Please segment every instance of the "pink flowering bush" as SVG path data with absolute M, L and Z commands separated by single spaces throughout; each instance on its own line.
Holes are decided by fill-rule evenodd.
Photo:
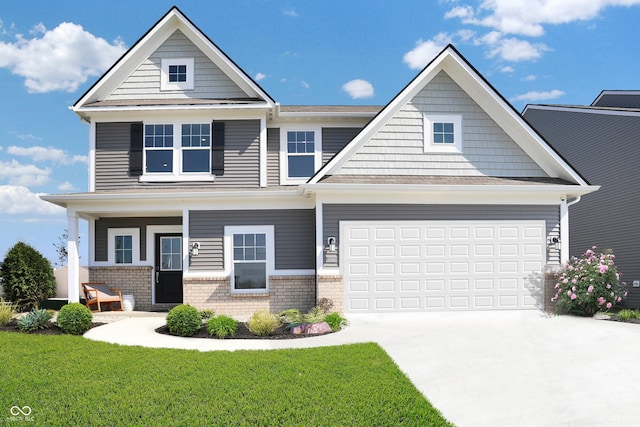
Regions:
M 561 312 L 574 312 L 591 316 L 602 310 L 608 310 L 620 302 L 626 296 L 625 283 L 619 280 L 620 276 L 614 263 L 615 257 L 610 249 L 601 252 L 594 246 L 583 254 L 580 258 L 572 257 L 556 276 L 556 293 L 552 300 L 556 305 L 556 311 Z

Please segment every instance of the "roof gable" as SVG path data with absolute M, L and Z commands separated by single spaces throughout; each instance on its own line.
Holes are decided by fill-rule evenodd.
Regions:
M 171 45 L 177 42 L 191 54 L 196 55 L 205 69 L 221 82 L 224 89 L 216 94 L 216 89 L 210 95 L 226 98 L 243 98 L 262 101 L 270 107 L 275 106 L 275 101 L 185 16 L 177 7 L 173 7 L 144 35 L 73 105 L 72 109 L 77 112 L 90 104 L 109 100 L 113 101 L 115 97 L 123 97 L 122 87 L 132 83 L 136 76 L 146 65 L 157 69 L 158 58 L 176 56 L 180 48 L 171 51 Z M 191 96 L 195 98 L 207 98 L 206 93 L 195 91 Z M 177 95 L 174 90 L 170 96 L 178 98 L 191 95 Z
M 586 181 L 563 160 L 522 118 L 513 108 L 459 53 L 453 46 L 449 45 L 406 86 L 352 141 L 314 176 L 308 182 L 317 183 L 325 176 L 337 173 L 382 129 L 388 124 L 439 75 L 443 72 L 511 139 L 526 157 L 532 160 L 547 177 L 558 178 L 582 185 L 587 185 Z

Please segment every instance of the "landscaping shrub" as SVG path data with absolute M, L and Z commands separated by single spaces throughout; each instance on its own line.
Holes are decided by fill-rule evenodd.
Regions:
M 237 321 L 231 317 L 223 315 L 221 315 L 210 318 L 207 324 L 207 328 L 209 335 L 214 335 L 219 338 L 223 338 L 234 335 L 237 329 Z
M 325 321 L 326 314 L 323 310 L 323 309 L 318 306 L 314 306 L 316 307 L 311 308 L 309 312 L 303 316 L 303 319 L 304 323 L 317 323 Z
M 6 301 L 2 298 L 0 298 L 0 326 L 6 326 L 12 319 L 15 314 L 16 310 L 15 304 Z
M 301 324 L 303 321 L 303 317 L 298 309 L 290 309 L 282 311 L 278 314 L 279 320 L 280 318 L 281 323 L 292 324 Z
M 348 325 L 348 320 L 338 313 L 334 312 L 326 315 L 325 320 L 329 325 L 334 332 L 342 329 Z
M 280 323 L 278 319 L 275 315 L 270 313 L 266 310 L 261 310 L 254 313 L 246 323 L 248 329 L 253 333 L 259 336 L 267 336 L 274 332 L 280 325 Z
M 204 309 L 199 311 L 201 318 L 204 320 L 210 319 L 214 317 L 215 313 L 213 310 L 209 309 Z
M 202 319 L 198 310 L 192 306 L 187 304 L 183 304 L 177 306 L 170 310 L 166 318 L 167 326 L 171 334 L 185 337 L 195 335 L 195 333 L 199 331 L 202 326 Z
M 76 335 L 82 335 L 90 329 L 92 320 L 92 313 L 87 307 L 79 303 L 70 303 L 62 307 L 59 312 L 56 321 L 57 326 L 61 328 L 64 333 Z
M 326 314 L 330 313 L 334 306 L 334 304 L 332 300 L 328 298 L 324 297 L 319 299 L 318 302 L 317 306 Z
M 44 329 L 50 327 L 51 324 L 50 321 L 52 317 L 52 313 L 50 311 L 43 309 L 36 309 L 20 318 L 18 322 L 18 327 L 20 331 L 27 332 L 31 332 L 37 329 Z
M 625 283 L 619 281 L 619 274 L 614 263 L 615 257 L 610 249 L 600 253 L 595 246 L 583 253 L 582 258 L 572 257 L 556 276 L 556 293 L 552 300 L 556 302 L 556 311 L 561 312 L 573 312 L 590 316 L 601 310 L 609 310 L 626 296 Z
M 633 319 L 640 318 L 640 311 L 636 310 L 627 309 L 623 309 L 618 313 L 618 317 L 622 320 L 627 321 L 631 319 Z
M 56 285 L 51 264 L 45 257 L 32 247 L 22 242 L 18 242 L 8 251 L 0 269 L 5 296 L 16 304 L 20 310 L 27 310 L 39 307 L 40 301 L 55 295 Z

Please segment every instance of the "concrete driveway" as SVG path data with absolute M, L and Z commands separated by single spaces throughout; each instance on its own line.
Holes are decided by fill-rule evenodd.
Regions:
M 164 323 L 164 316 L 131 318 L 90 330 L 85 336 L 91 339 L 129 345 L 156 347 L 195 349 L 203 351 L 222 350 L 295 348 L 334 345 L 362 342 L 376 342 L 382 346 L 418 388 L 445 417 L 460 427 L 469 426 L 623 426 L 640 425 L 640 325 L 614 322 L 569 316 L 549 316 L 539 311 L 507 311 L 503 312 L 476 312 L 348 315 L 352 326 L 336 334 L 298 340 L 214 340 L 183 338 L 157 334 L 153 330 Z
M 595 426 L 640 425 L 640 325 L 568 316 L 548 316 L 538 311 L 511 311 L 505 312 L 433 313 L 409 315 L 352 315 L 353 330 L 375 338 L 420 390 L 443 415 L 458 426 Z

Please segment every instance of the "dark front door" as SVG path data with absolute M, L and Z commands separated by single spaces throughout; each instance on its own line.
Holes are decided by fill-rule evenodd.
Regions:
M 155 251 L 155 297 L 156 303 L 182 303 L 183 298 L 182 269 L 182 234 L 156 234 Z

